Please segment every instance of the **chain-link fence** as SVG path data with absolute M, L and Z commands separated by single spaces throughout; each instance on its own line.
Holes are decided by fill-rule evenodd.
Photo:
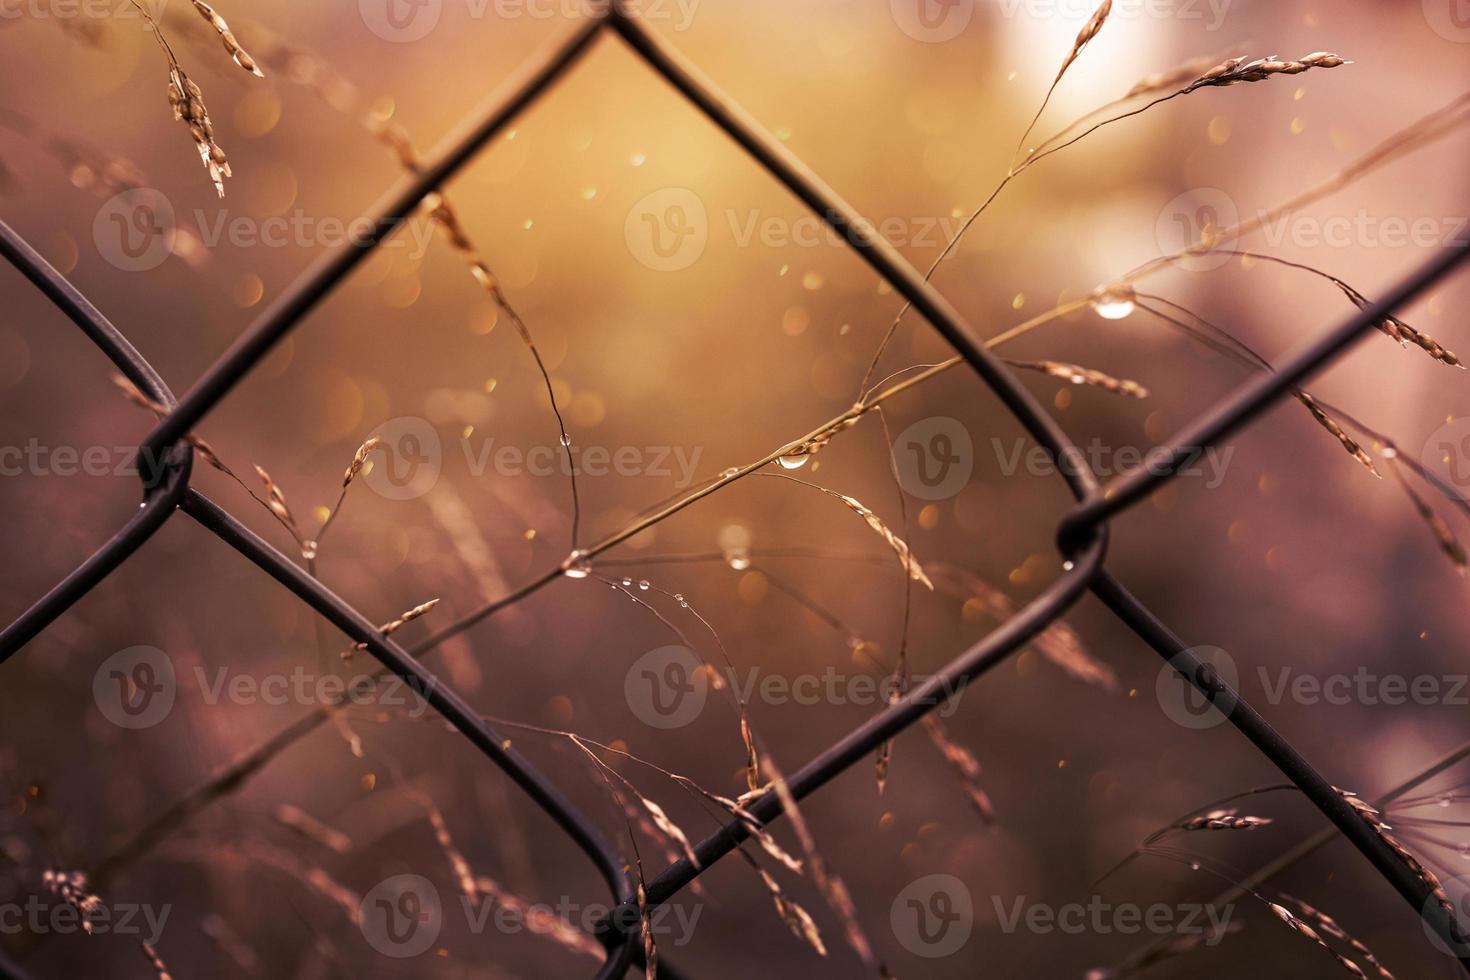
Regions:
M 194 451 L 185 438 L 281 339 L 489 142 L 562 79 L 602 34 L 613 33 L 826 223 L 954 346 L 1053 460 L 1080 461 L 1080 451 L 1001 363 L 989 353 L 967 321 L 854 210 L 746 113 L 619 2 L 587 20 L 516 74 L 457 135 L 373 209 L 362 224 L 373 232 L 329 255 L 301 278 L 179 399 L 120 332 L 26 242 L 0 223 L 0 252 L 71 319 L 135 386 L 169 410 L 139 450 L 139 471 L 145 475 L 145 500 L 133 518 L 76 570 L 0 634 L 0 662 L 13 655 L 116 569 L 179 511 L 222 539 L 375 656 L 386 669 L 404 680 L 532 799 L 596 865 L 618 906 L 595 930 L 608 952 L 598 977 L 617 977 L 643 962 L 642 916 L 634 878 L 601 833 L 467 703 L 404 648 L 384 636 L 372 622 L 190 485 Z M 1470 245 L 1453 244 L 1377 303 L 1284 359 L 1279 369 L 1244 385 L 1134 467 L 1103 486 L 1084 465 L 1059 466 L 1077 503 L 1057 535 L 1065 572 L 1045 592 L 981 641 L 788 777 L 789 794 L 797 800 L 810 795 L 1036 637 L 1086 591 L 1091 591 L 1239 729 L 1369 861 L 1470 971 L 1470 949 L 1452 912 L 1435 898 L 1431 887 L 1300 753 L 1104 568 L 1109 521 L 1175 475 L 1197 450 L 1231 435 L 1398 309 L 1470 259 Z M 693 860 L 684 857 L 647 882 L 644 908 L 665 903 L 750 836 L 750 827 L 736 819 L 693 847 Z M 779 793 L 766 792 L 749 805 L 749 814 L 762 824 L 778 820 L 785 808 Z M 24 978 L 25 971 L 0 957 L 0 975 Z M 679 975 L 673 964 L 659 964 L 665 975 Z

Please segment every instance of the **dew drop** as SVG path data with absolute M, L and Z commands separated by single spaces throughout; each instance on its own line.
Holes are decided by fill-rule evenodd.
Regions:
M 638 588 L 641 590 L 646 591 L 650 589 L 651 585 L 649 581 L 645 579 L 646 580 L 641 580 L 638 584 Z
M 738 468 L 732 467 L 725 470 L 722 475 L 723 479 L 731 479 L 738 475 L 739 472 Z
M 1136 293 L 1132 286 L 1125 284 L 1116 284 L 1100 288 L 1093 296 L 1091 302 L 1093 309 L 1100 317 L 1110 320 L 1119 320 L 1129 317 L 1136 309 Z
M 741 549 L 732 549 L 726 553 L 725 559 L 729 567 L 736 571 L 744 571 L 749 569 L 751 565 L 751 559 L 748 551 Z
M 688 603 L 682 594 L 676 594 L 674 597 L 679 604 L 681 608 L 688 608 Z
M 808 463 L 810 458 L 809 454 L 802 453 L 781 457 L 778 461 L 781 467 L 788 470 L 796 470 L 802 468 Z
M 621 585 L 626 588 L 630 587 L 634 584 L 632 579 L 629 577 L 624 577 L 621 581 Z
M 587 579 L 591 573 L 591 565 L 586 559 L 584 554 L 581 550 L 572 552 L 563 567 L 564 574 L 567 578 L 576 579 Z

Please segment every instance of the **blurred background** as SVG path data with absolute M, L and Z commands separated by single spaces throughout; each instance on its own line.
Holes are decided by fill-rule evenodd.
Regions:
M 855 678 L 881 676 L 906 635 L 911 670 L 929 675 L 995 628 L 996 593 L 1020 607 L 1061 573 L 1051 534 L 1071 501 L 1059 478 L 1014 461 L 1030 444 L 985 386 L 961 366 L 896 397 L 801 468 L 780 472 L 863 501 L 929 565 L 964 571 L 911 596 L 893 550 L 841 501 L 790 481 L 755 475 L 721 490 L 444 644 L 430 664 L 486 715 L 607 742 L 729 797 L 745 790 L 737 720 L 723 692 L 678 727 L 657 727 L 638 695 L 641 657 L 674 643 L 725 669 L 715 631 L 740 682 L 836 677 L 816 698 L 752 695 L 750 724 L 787 774 L 880 708 Z M 23 3 L 0 19 L 0 215 L 81 288 L 180 393 L 403 173 L 363 119 L 394 123 L 426 154 L 572 21 L 572 3 L 295 4 L 274 0 L 216 5 L 267 77 L 243 73 L 184 0 L 157 11 L 180 62 L 201 88 L 233 171 L 221 199 L 167 102 L 167 58 L 129 6 Z M 769 453 L 848 408 L 900 301 L 788 194 L 616 39 L 609 37 L 444 190 L 537 343 L 574 447 L 629 461 L 578 477 L 583 545 L 616 532 L 652 506 Z M 1281 778 L 1229 725 L 1192 729 L 1172 714 L 1157 655 L 1087 598 L 1065 620 L 1116 684 L 1084 683 L 1035 650 L 1015 656 L 963 693 L 945 726 L 982 766 L 994 827 L 920 729 L 901 736 L 881 795 L 870 763 L 852 768 L 802 806 L 826 862 L 846 881 L 874 949 L 897 976 L 1075 976 L 1120 962 L 1155 937 L 1115 928 L 1046 929 L 1012 921 L 1014 908 L 1190 906 L 1310 835 L 1321 820 L 1291 792 L 1242 803 L 1271 827 L 1175 842 L 1206 864 L 1144 856 L 1094 890 L 1093 882 L 1153 831 L 1211 801 Z M 570 552 L 571 498 L 544 383 L 515 326 L 421 217 L 349 277 L 197 429 L 256 492 L 263 466 L 309 538 L 339 495 L 344 467 L 371 434 L 438 441 L 431 480 L 404 491 L 372 463 L 322 544 L 316 570 L 337 594 L 382 623 L 434 598 L 440 605 L 399 634 L 411 643 L 559 565 Z M 1069 72 L 1036 130 L 1045 137 L 1152 75 L 1193 59 L 1337 52 L 1353 65 L 1193 94 L 1107 128 L 1025 172 L 969 232 L 934 280 L 983 336 L 995 335 L 1189 241 L 1208 209 L 1246 217 L 1330 178 L 1394 131 L 1453 100 L 1470 82 L 1470 30 L 1452 1 L 1123 3 Z M 1235 440 L 1220 470 L 1176 481 L 1117 521 L 1108 566 L 1189 642 L 1229 651 L 1246 697 L 1335 784 L 1373 798 L 1466 740 L 1464 582 L 1382 460 L 1377 480 L 1295 403 L 1282 403 Z M 506 778 L 443 726 L 370 705 L 309 733 L 100 887 L 104 903 L 171 910 L 156 948 L 174 977 L 589 976 L 597 961 L 524 929 L 475 929 L 451 912 L 431 949 L 412 959 L 382 954 L 347 913 L 380 883 L 419 874 L 457 910 L 457 879 L 421 801 L 431 798 L 468 866 L 529 901 L 584 908 L 609 899 L 587 860 Z M 371 663 L 266 575 L 182 517 L 2 668 L 3 902 L 43 896 L 42 870 L 92 870 L 182 794 L 312 710 L 312 699 L 220 696 L 218 679 L 364 674 Z M 1081 3 L 670 0 L 644 5 L 646 19 L 924 268 L 996 184 L 1091 8 Z M 14 448 L 0 490 L 0 620 L 10 621 L 100 545 L 138 507 L 138 479 L 114 466 L 152 423 L 110 383 L 111 365 L 16 272 L 0 269 L 0 446 Z M 1246 370 L 1141 312 L 1115 320 L 1084 307 L 1015 341 L 1007 357 L 1079 363 L 1146 386 L 1142 401 L 1031 373 L 1024 380 L 1108 475 L 1239 385 Z M 1372 298 L 1467 228 L 1469 139 L 1458 131 L 1240 244 L 1330 272 Z M 790 932 L 749 864 L 732 855 L 675 902 L 696 926 L 659 938 L 664 957 L 693 976 L 869 976 L 816 889 L 751 850 L 822 930 L 825 960 Z M 1466 375 L 1375 333 L 1310 387 L 1454 483 Z M 1145 285 L 1275 358 L 1353 312 L 1334 284 L 1298 269 L 1237 261 L 1152 276 Z M 1359 855 L 1339 840 L 1270 884 L 1332 914 L 1399 976 L 1453 976 L 1455 966 Z M 1246 898 L 1226 942 L 1157 964 L 1154 976 L 1332 976 L 1331 958 Z M 155 976 L 132 937 L 6 931 L 2 942 L 41 976 Z M 141 644 L 164 652 L 177 676 L 172 709 L 142 728 L 111 721 L 93 684 L 111 657 Z M 970 438 L 959 485 L 899 502 L 887 455 L 897 434 L 952 418 Z M 626 820 L 583 755 L 563 737 L 503 729 L 631 857 Z M 970 923 L 957 949 L 934 947 L 904 925 L 905 896 L 935 875 L 954 876 Z M 1413 847 L 1448 883 L 1470 868 L 1456 768 L 1428 786 L 1447 825 Z M 700 802 L 648 766 L 604 756 L 698 840 L 717 827 Z M 1402 314 L 1451 350 L 1467 347 L 1464 276 Z M 238 485 L 200 462 L 194 484 L 294 558 L 292 537 Z M 899 327 L 876 376 L 952 356 L 935 330 L 912 315 Z M 1282 693 L 1281 678 L 1370 677 L 1339 699 Z M 1435 681 L 1433 696 L 1386 704 L 1382 677 Z M 169 234 L 161 252 L 133 221 L 140 192 Z M 644 871 L 662 870 L 668 847 L 639 833 Z M 1463 530 L 1454 502 L 1421 486 L 1423 499 Z M 109 463 L 67 468 L 65 446 Z

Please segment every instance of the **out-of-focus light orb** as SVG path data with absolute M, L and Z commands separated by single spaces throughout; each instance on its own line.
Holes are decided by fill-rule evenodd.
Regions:
M 232 289 L 232 297 L 237 305 L 243 308 L 251 308 L 260 302 L 264 294 L 264 284 L 261 278 L 253 273 L 246 273 L 237 279 Z
M 0 329 L 0 388 L 12 387 L 20 383 L 29 372 L 31 364 L 30 346 L 22 335 L 10 329 Z
M 244 137 L 253 139 L 263 137 L 275 129 L 281 119 L 282 105 L 278 96 L 273 92 L 263 89 L 255 89 L 246 94 L 240 101 L 234 112 L 235 129 Z

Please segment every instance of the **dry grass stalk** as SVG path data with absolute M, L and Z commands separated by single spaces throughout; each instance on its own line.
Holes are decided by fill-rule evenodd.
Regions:
M 307 839 L 338 854 L 346 854 L 352 849 L 352 841 L 346 834 L 325 824 L 299 808 L 289 804 L 282 804 L 275 807 L 271 814 L 277 822 Z
M 1339 423 L 1325 412 L 1311 395 L 1301 390 L 1295 390 L 1294 395 L 1307 409 L 1318 423 L 1338 440 L 1344 449 L 1374 475 L 1381 478 L 1371 458 L 1353 438 L 1347 434 Z
M 337 500 L 330 510 L 315 538 L 302 542 L 303 556 L 309 561 L 315 560 L 319 553 L 322 539 L 338 517 L 342 509 L 351 486 L 364 469 L 372 453 L 381 446 L 381 440 L 376 437 L 370 437 L 357 449 L 351 462 L 345 471 L 340 492 Z
M 1432 338 L 1420 332 L 1394 315 L 1388 314 L 1374 324 L 1375 328 L 1406 347 L 1412 344 L 1418 346 L 1436 360 L 1451 366 L 1464 368 L 1457 356 L 1442 346 Z M 1353 304 L 1361 310 L 1367 310 L 1372 304 L 1369 300 L 1350 286 L 1338 280 L 1333 280 Z
M 1313 922 L 1318 930 L 1347 945 L 1366 963 L 1376 970 L 1381 980 L 1395 980 L 1394 975 L 1385 968 L 1367 946 L 1344 930 L 1334 918 L 1298 899 L 1282 896 L 1283 900 L 1294 903 L 1302 914 Z
M 170 69 L 169 102 L 176 120 L 185 122 L 202 160 L 221 199 L 225 196 L 223 178 L 233 175 L 226 153 L 216 140 L 212 123 L 199 86 L 189 78 L 182 68 L 176 64 Z
M 979 780 L 982 773 L 981 765 L 971 751 L 955 742 L 949 735 L 943 723 L 932 713 L 924 716 L 921 723 L 926 734 L 961 781 L 974 808 L 985 826 L 992 827 L 998 823 L 990 798 L 980 785 Z
M 203 0 L 190 0 L 194 9 L 209 23 L 222 42 L 226 51 L 238 66 L 257 77 L 265 77 L 254 58 L 241 46 L 225 19 Z
M 1118 690 L 1120 685 L 1115 672 L 1088 652 L 1076 630 L 1058 620 L 1041 633 L 1033 643 L 1033 647 L 1048 661 L 1076 679 L 1111 692 Z M 980 610 L 1002 622 L 1016 614 L 1018 608 L 1011 598 L 967 570 L 943 563 L 931 563 L 927 569 L 941 591 L 966 603 L 977 602 Z
M 1079 57 L 1084 49 L 1100 32 L 1111 12 L 1113 0 L 1103 0 L 1077 35 L 1071 48 L 1049 88 L 1036 114 L 1020 139 L 1013 158 L 1020 155 L 1028 138 L 1041 118 L 1066 73 Z
M 1367 975 L 1357 963 L 1339 953 L 1323 940 L 1318 932 L 1283 906 L 1269 901 L 1268 906 L 1279 919 L 1295 932 L 1314 942 L 1331 955 L 1347 971 L 1361 980 L 1366 980 Z
M 547 937 L 568 950 L 600 960 L 605 957 L 605 951 L 595 938 L 559 916 L 546 905 L 532 902 L 507 890 L 494 880 L 485 876 L 478 876 L 475 880 L 475 889 L 497 905 L 516 913 L 527 925 L 530 932 Z
M 647 892 L 640 858 L 637 862 L 637 884 L 636 897 L 640 918 L 644 956 L 644 973 L 647 980 L 657 980 L 658 955 L 647 897 Z
M 1124 96 L 1124 100 L 1132 99 L 1147 95 L 1176 91 L 1181 87 L 1196 81 L 1215 66 L 1233 60 L 1234 56 L 1223 53 L 1217 56 L 1205 56 L 1192 59 L 1174 68 L 1147 76 L 1135 84 Z
M 887 968 L 874 954 L 872 947 L 858 920 L 855 904 L 847 887 L 840 877 L 830 870 L 816 847 L 814 838 L 784 778 L 775 764 L 769 757 L 764 757 L 764 767 L 772 776 L 773 786 L 803 850 L 811 876 L 832 911 L 843 924 L 847 942 L 866 967 L 884 977 L 890 977 Z
M 186 73 L 163 32 L 161 26 L 140 0 L 128 0 L 132 7 L 139 11 L 167 57 L 169 68 L 168 99 L 176 120 L 184 122 L 189 128 L 191 136 L 220 197 L 225 197 L 223 178 L 232 175 L 227 155 L 217 142 L 202 90 Z M 192 0 L 197 8 L 204 6 L 196 0 Z
M 1209 813 L 1193 817 L 1177 825 L 1177 829 L 1184 831 L 1233 831 L 1240 830 L 1247 831 L 1254 830 L 1272 823 L 1273 819 L 1250 816 L 1240 816 L 1233 810 L 1214 810 Z
M 413 608 L 407 611 L 395 619 L 378 627 L 377 631 L 384 638 L 389 637 L 411 623 L 427 615 L 438 605 L 441 600 L 436 598 Z M 339 655 L 343 661 L 351 661 L 357 653 L 367 650 L 370 645 L 365 642 L 359 642 Z
M 819 930 L 809 913 L 798 903 L 787 897 L 773 877 L 763 869 L 757 868 L 758 874 L 771 896 L 779 916 L 795 936 L 808 944 L 821 956 L 825 957 L 827 952 Z
M 1149 394 L 1146 388 L 1132 380 L 1116 378 L 1103 372 L 1068 363 L 1047 360 L 1031 362 L 1007 360 L 1008 364 L 1015 367 L 1040 372 L 1076 385 L 1095 387 L 1107 392 L 1144 400 Z
M 88 877 L 85 872 L 77 871 L 68 872 L 54 869 L 48 869 L 43 872 L 42 879 L 48 889 L 81 914 L 81 927 L 88 935 L 93 933 L 92 917 L 102 905 L 102 899 L 88 889 Z
M 1235 84 L 1258 82 L 1277 75 L 1296 75 L 1315 69 L 1330 69 L 1353 64 L 1330 52 L 1313 52 L 1296 61 L 1282 60 L 1275 56 L 1253 60 L 1243 57 L 1230 58 L 1207 71 L 1183 90 L 1185 95 L 1204 87 L 1227 87 Z
M 794 857 L 777 843 L 758 819 L 737 801 L 709 793 L 711 799 L 723 807 L 738 820 L 755 839 L 766 853 L 793 873 L 802 874 L 804 866 L 802 861 Z
M 264 487 L 266 495 L 267 506 L 280 520 L 295 529 L 296 523 L 285 497 L 283 490 L 263 467 L 255 464 L 254 468 Z
M 1228 935 L 1241 930 L 1244 926 L 1238 922 L 1233 922 L 1222 928 L 1212 926 L 1198 933 L 1178 936 L 1152 947 L 1143 955 L 1114 968 L 1098 968 L 1090 970 L 1084 975 L 1084 980 L 1133 980 L 1160 963 L 1172 960 L 1203 948 L 1215 946 Z
M 215 839 L 196 838 L 169 842 L 160 852 L 164 855 L 205 865 L 222 865 L 236 878 L 264 866 L 298 883 L 339 909 L 353 926 L 360 925 L 361 895 L 336 881 L 323 867 L 306 863 L 290 852 L 256 840 L 225 842 Z
M 1449 916 L 1452 923 L 1457 922 L 1455 907 L 1437 874 L 1425 865 L 1397 839 L 1392 830 L 1382 819 L 1377 810 L 1350 791 L 1335 788 L 1338 793 L 1354 808 L 1362 819 L 1371 826 L 1384 842 L 1428 888 L 1441 907 Z
M 1470 560 L 1465 548 L 1446 522 L 1409 483 L 1397 463 L 1397 451 L 1389 447 L 1382 455 L 1419 516 L 1434 536 L 1441 550 L 1454 564 L 1460 575 L 1465 576 Z
M 558 426 L 561 444 L 567 461 L 573 508 L 571 536 L 574 556 L 577 552 L 580 523 L 580 502 L 576 479 L 576 467 L 572 463 L 572 444 L 548 370 L 528 326 L 504 292 L 480 250 L 469 236 L 457 213 L 441 191 L 425 196 L 423 206 L 454 250 L 468 266 L 477 282 L 489 295 L 497 307 L 513 324 L 522 342 L 531 354 L 543 379 L 544 389 Z M 402 168 L 413 174 L 422 173 L 422 162 L 405 129 L 395 121 L 375 115 L 368 120 L 369 131 L 394 152 Z
M 149 397 L 139 389 L 127 378 L 119 374 L 115 374 L 111 377 L 115 385 L 129 401 L 151 412 L 160 419 L 169 413 L 165 406 Z M 243 485 L 238 477 L 219 457 L 207 442 L 191 433 L 184 438 L 208 465 L 224 473 Z M 265 501 L 260 501 L 268 507 Z
M 140 947 L 143 954 L 157 974 L 158 980 L 173 980 L 170 972 L 155 947 L 145 941 L 140 941 Z
M 797 483 L 817 490 L 842 502 L 845 506 L 863 519 L 868 526 L 883 538 L 898 556 L 902 566 L 909 577 L 933 591 L 934 585 L 919 562 L 913 555 L 909 545 L 877 515 L 860 501 L 852 497 L 813 483 L 782 474 L 765 474 Z
M 1325 181 L 1267 210 L 1245 219 L 1229 229 L 1211 230 L 1208 238 L 1182 250 L 1145 263 L 1127 274 L 1123 281 L 1134 281 L 1180 260 L 1211 252 L 1221 243 L 1239 239 L 1325 198 L 1421 148 L 1440 140 L 1470 121 L 1470 92 L 1465 92 L 1450 102 L 1390 136 Z
M 476 879 L 465 856 L 455 843 L 442 813 L 429 796 L 415 790 L 413 794 L 423 808 L 434 832 L 435 838 L 441 850 L 449 861 L 459 887 L 473 908 L 478 908 L 481 896 Z

